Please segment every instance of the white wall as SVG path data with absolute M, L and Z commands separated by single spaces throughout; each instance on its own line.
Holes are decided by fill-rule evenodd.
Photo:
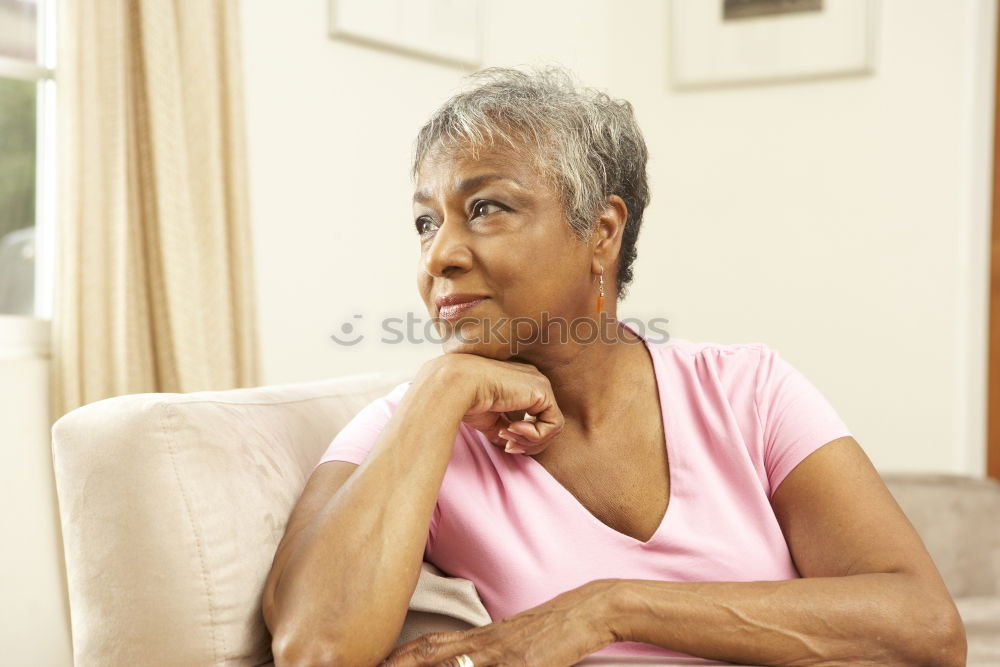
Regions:
M 831 400 L 880 469 L 984 472 L 989 161 L 995 0 L 884 0 L 881 6 L 878 72 L 866 77 L 679 93 L 667 87 L 667 3 L 657 0 L 487 1 L 484 44 L 486 66 L 556 61 L 571 67 L 587 82 L 633 102 L 648 141 L 653 199 L 639 243 L 636 280 L 620 316 L 669 316 L 673 337 L 722 342 L 767 342 L 800 368 Z M 379 315 L 425 312 L 414 286 L 418 250 L 408 217 L 410 148 L 420 123 L 459 85 L 459 70 L 327 38 L 325 1 L 270 3 L 247 0 L 242 4 L 253 214 L 265 383 L 287 382 L 413 364 L 439 353 L 432 345 L 409 347 L 377 344 Z M 339 347 L 327 338 L 345 321 L 357 322 L 369 339 L 356 347 Z
M 989 169 L 991 130 L 994 3 L 974 0 L 885 0 L 881 5 L 877 75 L 798 84 L 674 94 L 661 91 L 669 72 L 662 54 L 667 18 L 665 4 L 654 0 L 631 4 L 644 21 L 613 13 L 615 34 L 630 33 L 633 49 L 614 49 L 613 91 L 634 101 L 651 146 L 653 203 L 639 258 L 658 260 L 640 265 L 632 302 L 641 310 L 669 309 L 679 336 L 703 339 L 761 340 L 779 349 L 827 394 L 878 466 L 891 469 L 984 472 Z
M 3 492 L 3 501 L 0 505 L 0 525 L 3 537 L 0 552 L 0 587 L 3 603 L 0 607 L 0 642 L 4 664 L 59 666 L 72 664 L 71 636 L 65 570 L 49 441 L 49 390 L 48 327 L 46 322 L 0 315 L 0 488 Z

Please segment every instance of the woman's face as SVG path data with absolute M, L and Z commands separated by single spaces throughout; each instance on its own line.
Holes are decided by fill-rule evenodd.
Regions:
M 596 298 L 590 246 L 575 237 L 566 220 L 560 195 L 535 169 L 533 163 L 512 150 L 483 151 L 475 160 L 466 151 L 437 149 L 429 153 L 419 168 L 412 210 L 421 254 L 417 278 L 418 288 L 430 315 L 438 319 L 437 330 L 444 340 L 445 352 L 470 352 L 497 359 L 532 359 L 543 344 L 539 323 L 559 318 L 567 322 L 592 314 Z M 470 308 L 438 305 L 441 297 L 463 294 L 483 298 Z M 559 343 L 559 329 L 551 329 L 550 343 Z

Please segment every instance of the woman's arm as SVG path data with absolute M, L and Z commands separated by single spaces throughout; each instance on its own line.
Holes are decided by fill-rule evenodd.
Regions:
M 772 582 L 697 583 L 632 580 L 602 580 L 593 584 L 605 589 L 593 613 L 606 619 L 613 641 L 643 641 L 699 656 L 735 662 L 774 665 L 870 664 L 875 665 L 965 665 L 966 643 L 964 628 L 954 604 L 922 542 L 856 441 L 848 436 L 828 443 L 802 461 L 782 482 L 771 501 L 802 579 Z
M 521 664 L 561 667 L 616 641 L 640 641 L 706 658 L 756 665 L 902 665 L 950 666 L 965 664 L 966 644 L 962 621 L 927 551 L 857 442 L 849 437 L 830 442 L 803 460 L 772 494 L 772 504 L 802 579 L 752 582 L 669 582 L 623 579 L 598 579 L 499 622 L 466 631 L 426 635 L 395 650 L 387 664 L 397 667 L 436 665 L 464 653 L 477 664 Z
M 264 591 L 263 614 L 272 636 L 277 665 L 376 664 L 390 649 L 403 623 L 410 596 L 415 588 L 434 505 L 465 407 L 461 394 L 442 390 L 453 382 L 433 369 L 414 380 L 367 457 L 335 493 L 307 486 L 279 546 Z M 317 501 L 322 503 L 318 512 L 304 520 L 295 515 Z
M 432 514 L 459 427 L 463 420 L 498 441 L 496 431 L 507 424 L 500 413 L 524 409 L 539 418 L 535 423 L 517 422 L 520 431 L 539 435 L 533 452 L 544 448 L 563 426 L 548 380 L 532 365 L 481 358 L 471 354 L 450 354 L 425 363 L 362 464 L 343 481 L 343 473 L 327 464 L 315 470 L 294 510 L 276 554 L 265 587 L 262 607 L 277 665 L 375 664 L 389 653 L 402 626 L 417 581 Z

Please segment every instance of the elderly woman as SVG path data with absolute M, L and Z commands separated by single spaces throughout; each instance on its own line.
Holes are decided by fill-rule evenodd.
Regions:
M 857 442 L 824 397 L 778 353 L 764 344 L 720 344 L 677 339 L 655 340 L 616 320 L 616 304 L 630 281 L 647 193 L 646 148 L 629 103 L 580 87 L 562 70 L 524 71 L 493 69 L 474 75 L 472 87 L 452 98 L 420 129 L 414 162 L 413 221 L 420 254 L 416 283 L 430 315 L 437 318 L 446 353 L 424 364 L 412 379 L 364 408 L 337 436 L 310 476 L 274 558 L 262 605 L 278 665 L 438 665 L 571 665 L 592 653 L 708 663 L 934 665 L 964 665 L 966 645 L 961 619 L 928 553 Z M 451 575 L 472 579 L 494 623 L 467 631 L 432 634 L 393 650 L 424 559 Z

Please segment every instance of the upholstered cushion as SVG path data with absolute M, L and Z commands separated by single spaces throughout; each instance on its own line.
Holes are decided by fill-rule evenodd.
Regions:
M 969 648 L 967 665 L 972 666 L 1000 666 L 1000 596 L 975 596 L 956 599 L 956 604 L 965 625 Z
M 940 474 L 883 473 L 883 480 L 923 540 L 953 597 L 1000 595 L 1000 483 L 990 479 L 977 479 L 964 476 Z
M 491 619 L 480 599 L 473 583 L 466 579 L 448 576 L 431 563 L 425 561 L 422 565 L 420 576 L 410 602 L 408 614 L 402 630 L 396 642 L 396 647 L 431 632 L 446 632 L 490 624 Z
M 362 407 L 406 379 L 406 375 L 371 374 L 318 382 L 220 392 L 127 395 L 93 403 L 64 416 L 53 426 L 53 457 L 66 561 L 75 662 L 77 666 L 154 664 L 187 665 L 231 664 L 256 665 L 270 660 L 270 639 L 261 614 L 262 588 L 289 516 L 311 470 L 335 434 Z

